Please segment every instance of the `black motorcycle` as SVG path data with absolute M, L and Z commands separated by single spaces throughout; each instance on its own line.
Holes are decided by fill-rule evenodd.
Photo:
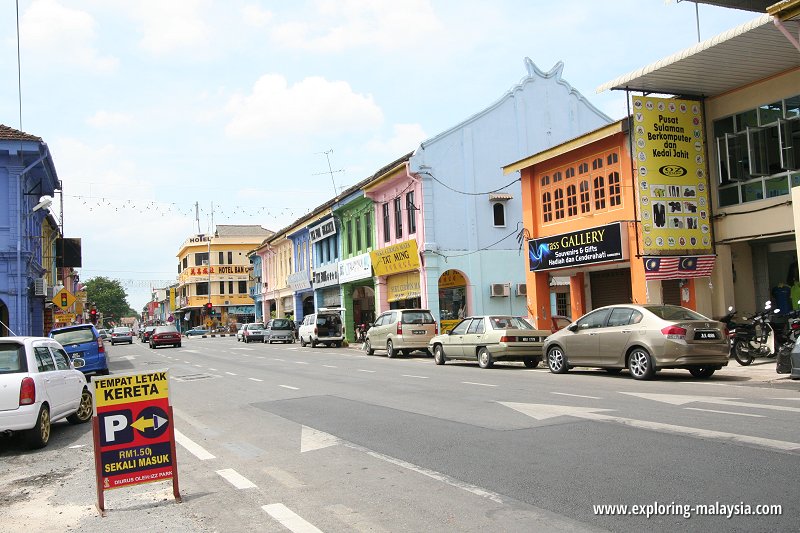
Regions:
M 800 338 L 800 310 L 796 310 L 789 313 L 787 316 L 788 321 L 783 331 L 783 339 L 778 350 L 776 365 L 776 372 L 779 374 L 790 374 L 792 371 L 792 366 L 791 355 L 798 338 Z
M 765 309 L 742 322 L 734 323 L 730 317 L 729 333 L 732 337 L 731 354 L 741 366 L 749 365 L 758 357 L 775 357 L 777 353 L 776 332 L 773 324 L 774 318 L 780 311 L 776 309 L 772 310 L 769 306 Z

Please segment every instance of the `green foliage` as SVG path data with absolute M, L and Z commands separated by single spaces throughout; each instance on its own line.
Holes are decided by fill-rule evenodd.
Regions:
M 102 276 L 88 279 L 84 284 L 89 303 L 95 305 L 99 313 L 102 313 L 105 321 L 111 321 L 118 322 L 123 316 L 135 316 L 130 307 L 127 301 L 127 295 L 125 291 L 117 280 L 112 280 Z

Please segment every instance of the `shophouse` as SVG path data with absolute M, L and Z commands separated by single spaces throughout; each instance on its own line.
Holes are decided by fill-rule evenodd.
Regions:
M 247 254 L 271 235 L 271 231 L 255 225 L 218 225 L 213 235 L 195 235 L 188 238 L 181 247 L 177 255 L 178 259 L 179 282 L 178 291 L 179 305 L 178 314 L 185 328 L 210 322 L 215 325 L 254 321 L 255 311 L 249 288 L 251 266 Z M 213 313 L 210 317 L 204 314 L 203 308 L 209 301 L 212 305 Z
M 287 230 L 279 230 L 275 235 L 268 239 L 256 249 L 256 253 L 262 256 L 262 266 L 263 270 L 262 279 L 266 280 L 263 285 L 264 318 L 273 317 L 285 317 L 294 318 L 295 314 L 293 292 L 288 283 L 288 278 L 292 271 L 292 258 L 293 254 L 292 241 L 287 237 Z
M 41 138 L 0 124 L 0 273 L 0 332 L 0 337 L 11 334 L 42 336 L 45 332 L 44 310 L 47 291 L 44 282 L 46 271 L 43 265 L 43 222 L 48 215 L 47 202 L 40 201 L 43 196 L 52 196 L 61 186 L 48 146 Z
M 264 313 L 263 290 L 263 268 L 262 263 L 263 257 L 257 253 L 254 248 L 248 254 L 248 259 L 251 264 L 249 289 L 250 297 L 254 300 L 255 312 L 254 321 L 264 323 Z
M 523 228 L 522 190 L 519 177 L 503 175 L 502 166 L 609 123 L 609 119 L 561 77 L 563 64 L 559 62 L 550 72 L 542 72 L 526 57 L 527 76 L 492 105 L 452 128 L 422 143 L 410 158 L 407 172 L 399 170 L 380 184 L 380 198 L 376 185 L 366 191 L 376 200 L 377 246 L 402 245 L 403 249 L 388 249 L 376 258 L 382 261 L 396 252 L 408 254 L 409 260 L 402 262 L 405 276 L 384 289 L 378 285 L 379 303 L 404 300 L 430 308 L 445 330 L 461 316 L 485 313 L 527 315 L 525 272 L 520 266 L 523 251 L 519 243 Z M 375 276 L 395 274 L 382 269 Z
M 325 308 L 342 308 L 342 302 L 339 281 L 339 241 L 340 232 L 333 215 L 329 203 L 325 210 L 326 214 L 313 225 L 308 228 L 310 254 L 308 256 L 312 263 L 312 284 L 314 292 L 314 309 Z M 303 315 L 308 314 L 314 310 L 308 311 L 304 309 Z
M 696 295 L 699 311 L 720 317 L 731 304 L 742 314 L 755 312 L 770 298 L 778 308 L 790 307 L 791 286 L 798 292 L 796 223 L 800 221 L 800 171 L 800 48 L 796 32 L 800 2 L 793 0 L 769 7 L 769 13 L 659 61 L 604 84 L 598 90 L 624 90 L 634 94 L 659 93 L 697 102 L 704 118 L 701 122 L 707 142 L 703 155 L 708 164 L 711 235 L 716 262 L 711 278 L 704 283 L 711 309 L 703 307 L 705 299 Z M 643 176 L 638 162 L 634 167 L 638 191 L 642 191 L 651 175 Z
M 288 284 L 293 293 L 293 301 L 292 306 L 296 320 L 300 321 L 306 314 L 313 313 L 315 305 L 314 300 L 315 296 L 311 281 L 311 244 L 308 224 L 302 220 L 287 231 L 287 236 L 292 244 L 292 259 L 290 273 L 287 279 Z M 316 223 L 318 216 L 314 216 L 312 224 Z
M 42 267 L 44 272 L 42 284 L 45 293 L 43 318 L 44 324 L 43 331 L 46 336 L 54 326 L 54 309 L 57 308 L 52 301 L 53 296 L 58 292 L 54 287 L 62 285 L 60 281 L 59 270 L 57 267 L 56 254 L 57 251 L 56 246 L 57 241 L 61 236 L 60 228 L 54 216 L 49 212 L 42 223 L 41 246 Z

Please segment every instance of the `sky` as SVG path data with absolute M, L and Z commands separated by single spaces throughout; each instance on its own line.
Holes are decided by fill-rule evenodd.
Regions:
M 0 0 L 0 123 L 41 137 L 48 144 L 63 188 L 52 208 L 58 218 L 62 195 L 64 236 L 82 238 L 83 280 L 102 275 L 120 281 L 136 311 L 151 299 L 151 287 L 163 287 L 177 278 L 177 252 L 187 236 L 210 231 L 212 208 L 214 224 L 257 224 L 275 232 L 419 145 L 496 102 L 526 76 L 525 56 L 546 72 L 562 60 L 563 78 L 613 120 L 626 116 L 624 92 L 595 93 L 599 85 L 698 43 L 695 3 L 658 0 L 304 0 L 282 1 L 224 0 Z M 757 17 L 757 13 L 699 5 L 700 37 L 704 40 Z M 17 62 L 17 2 L 19 10 L 19 66 Z

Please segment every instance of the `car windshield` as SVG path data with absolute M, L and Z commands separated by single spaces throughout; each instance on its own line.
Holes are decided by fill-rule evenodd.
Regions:
M 124 327 L 119 327 L 112 330 L 113 333 L 122 334 L 129 334 L 130 332 L 130 328 Z
M 404 311 L 402 314 L 402 324 L 431 324 L 435 323 L 432 314 L 428 311 Z
M 145 328 L 145 332 L 151 332 L 155 330 L 157 328 L 154 326 L 149 326 Z
M 271 324 L 271 329 L 283 330 L 287 330 L 292 329 L 291 326 L 290 321 L 286 319 L 274 319 Z
M 262 330 L 263 328 L 263 324 L 259 323 L 255 323 L 253 324 L 249 324 L 248 326 L 248 330 Z
M 91 328 L 80 328 L 79 329 L 65 330 L 52 333 L 52 337 L 61 344 L 65 346 L 68 345 L 86 343 L 95 341 L 95 337 Z
M 507 316 L 491 316 L 490 320 L 493 329 L 534 329 L 531 324 L 520 318 Z
M 671 321 L 696 320 L 709 320 L 708 318 L 696 312 L 681 306 L 669 305 L 655 305 L 653 306 L 645 306 L 646 309 L 660 318 Z
M 0 374 L 5 374 L 23 372 L 27 372 L 27 364 L 25 356 L 24 346 L 17 343 L 0 343 Z
M 173 326 L 163 326 L 155 329 L 155 333 L 178 333 L 177 329 Z

